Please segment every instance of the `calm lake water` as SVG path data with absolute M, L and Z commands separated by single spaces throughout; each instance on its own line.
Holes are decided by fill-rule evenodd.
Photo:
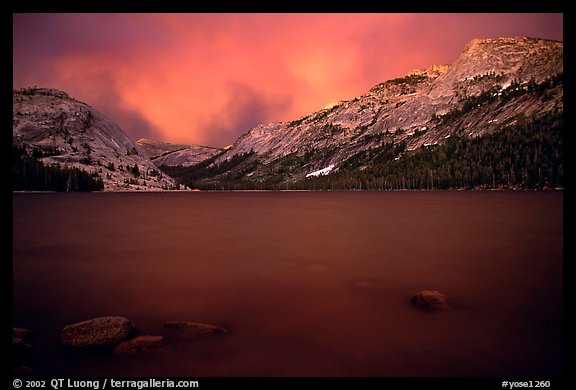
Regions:
M 559 192 L 305 192 L 13 194 L 13 325 L 34 329 L 39 372 L 52 375 L 275 376 L 525 376 L 547 379 L 562 374 L 562 330 L 563 194 Z M 170 345 L 164 349 L 126 358 L 110 356 L 70 357 L 59 348 L 59 331 L 64 325 L 91 318 L 110 315 L 127 317 L 135 323 L 139 334 L 160 335 L 165 321 L 193 321 L 220 325 L 230 330 L 227 334 L 204 340 Z M 422 289 L 442 290 L 458 305 L 453 311 L 421 312 L 410 305 L 411 295 Z

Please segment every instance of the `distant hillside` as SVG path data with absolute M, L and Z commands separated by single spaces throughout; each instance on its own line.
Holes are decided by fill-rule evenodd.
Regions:
M 532 38 L 473 39 L 452 65 L 436 66 L 378 84 L 366 94 L 286 123 L 261 124 L 240 137 L 229 150 L 188 169 L 165 170 L 190 186 L 215 189 L 230 188 L 368 188 L 381 189 L 404 188 L 539 188 L 562 186 L 563 80 L 563 42 Z
M 193 165 L 210 158 L 217 154 L 221 154 L 225 150 L 216 148 L 196 145 L 178 144 L 172 144 L 143 138 L 137 141 L 138 144 L 146 154 L 156 165 L 160 166 L 164 165 L 171 166 L 183 166 L 185 167 Z

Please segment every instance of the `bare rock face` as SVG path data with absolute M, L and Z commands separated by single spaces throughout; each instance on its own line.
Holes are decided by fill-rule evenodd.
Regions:
M 376 85 L 366 94 L 347 101 L 343 101 L 289 122 L 260 124 L 237 139 L 231 148 L 217 157 L 216 164 L 231 162 L 234 157 L 243 156 L 261 164 L 241 164 L 235 173 L 255 181 L 264 180 L 281 175 L 285 179 L 300 180 L 315 172 L 332 166 L 331 172 L 336 172 L 354 155 L 366 166 L 372 162 L 366 155 L 388 144 L 405 144 L 405 149 L 394 157 L 400 159 L 404 153 L 445 143 L 450 136 L 474 137 L 497 131 L 521 112 L 527 116 L 563 110 L 563 84 L 548 85 L 546 94 L 529 93 L 520 88 L 533 82 L 540 83 L 563 74 L 563 42 L 520 37 L 520 38 L 476 39 L 469 43 L 461 54 L 451 65 L 435 66 L 425 70 L 417 70 L 406 76 L 386 81 Z M 479 104 L 471 104 L 472 100 L 482 96 L 491 98 Z
M 137 190 L 158 191 L 178 188 L 175 180 L 162 172 L 146 155 L 139 145 L 132 141 L 117 124 L 87 104 L 79 101 L 58 90 L 46 88 L 28 88 L 13 91 L 13 145 L 26 148 L 29 154 L 34 153 L 40 156 L 40 161 L 45 165 L 59 164 L 65 166 L 78 168 L 101 178 L 104 184 L 104 191 L 133 191 Z
M 139 336 L 127 341 L 118 344 L 114 350 L 114 354 L 119 355 L 131 355 L 150 350 L 159 348 L 163 345 L 164 341 L 164 337 L 160 336 L 144 335 L 146 336 Z
M 166 322 L 164 325 L 164 334 L 168 337 L 173 338 L 194 339 L 226 333 L 226 329 L 208 324 L 188 322 Z
M 224 152 L 224 149 L 210 147 L 197 145 L 177 144 L 168 143 L 142 138 L 136 142 L 143 150 L 146 155 L 150 158 L 152 162 L 158 166 L 166 165 L 169 166 L 191 166 L 213 157 Z
M 135 329 L 135 325 L 129 320 L 123 317 L 101 317 L 69 325 L 62 329 L 60 337 L 61 344 L 67 347 L 79 349 L 92 348 L 100 348 L 113 347 L 126 340 Z
M 428 310 L 442 310 L 449 309 L 453 306 L 447 295 L 435 290 L 423 290 L 414 295 L 411 299 L 411 303 L 417 307 L 421 309 Z

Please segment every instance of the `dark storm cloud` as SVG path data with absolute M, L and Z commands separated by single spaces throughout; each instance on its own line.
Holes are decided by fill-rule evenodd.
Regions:
M 405 75 L 414 69 L 453 62 L 470 39 L 509 36 L 527 36 L 563 40 L 563 14 L 14 14 L 13 19 L 13 88 L 40 86 L 62 89 L 74 97 L 94 106 L 120 124 L 131 137 L 157 137 L 169 142 L 202 144 L 220 146 L 231 143 L 240 135 L 259 123 L 292 120 L 339 100 L 350 99 L 365 93 L 374 85 L 388 79 Z

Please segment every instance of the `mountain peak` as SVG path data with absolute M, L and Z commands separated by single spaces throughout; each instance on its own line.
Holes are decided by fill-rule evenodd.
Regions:
M 31 88 L 22 88 L 17 90 L 13 90 L 13 94 L 26 95 L 41 95 L 50 96 L 67 99 L 71 99 L 69 95 L 65 92 L 55 88 L 42 88 L 35 87 Z
M 524 36 L 520 37 L 509 37 L 487 38 L 475 38 L 470 41 L 466 46 L 466 48 L 472 48 L 481 45 L 491 45 L 495 46 L 502 45 L 546 45 L 550 44 L 561 43 L 560 41 Z
M 426 69 L 414 69 L 410 74 L 412 75 L 432 77 L 434 78 L 439 76 L 445 73 L 449 70 L 450 66 L 450 65 L 445 64 L 447 65 L 433 65 L 430 67 Z
M 388 80 L 376 85 L 366 94 L 304 116 L 290 122 L 261 124 L 253 128 L 238 139 L 231 148 L 216 159 L 215 164 L 238 162 L 238 172 L 232 175 L 249 177 L 249 180 L 268 182 L 282 176 L 284 180 L 301 181 L 309 174 L 333 166 L 331 173 L 357 164 L 362 169 L 388 149 L 393 159 L 400 159 L 403 154 L 445 143 L 452 136 L 476 137 L 491 133 L 501 128 L 503 123 L 513 123 L 519 113 L 527 117 L 550 112 L 554 113 L 563 110 L 562 74 L 563 70 L 563 42 L 526 37 L 506 38 L 472 39 L 452 64 L 435 66 L 422 70 L 418 69 L 406 76 Z
M 33 87 L 13 91 L 13 146 L 19 148 L 23 148 L 30 154 L 35 156 L 46 166 L 56 165 L 83 170 L 94 177 L 102 180 L 105 190 L 159 190 L 176 188 L 176 182 L 170 177 L 161 173 L 158 169 L 142 152 L 139 146 L 132 141 L 116 123 L 86 104 L 72 98 L 65 92 L 52 88 L 41 88 Z
M 460 57 L 465 59 L 470 57 L 494 59 L 491 55 L 503 59 L 507 59 L 514 58 L 515 61 L 520 62 L 531 59 L 529 57 L 557 57 L 559 53 L 563 50 L 563 43 L 559 41 L 527 37 L 503 37 L 499 38 L 479 38 L 471 40 L 465 47 Z M 498 65 L 506 65 L 505 63 Z M 524 56 L 529 58 L 522 58 Z

